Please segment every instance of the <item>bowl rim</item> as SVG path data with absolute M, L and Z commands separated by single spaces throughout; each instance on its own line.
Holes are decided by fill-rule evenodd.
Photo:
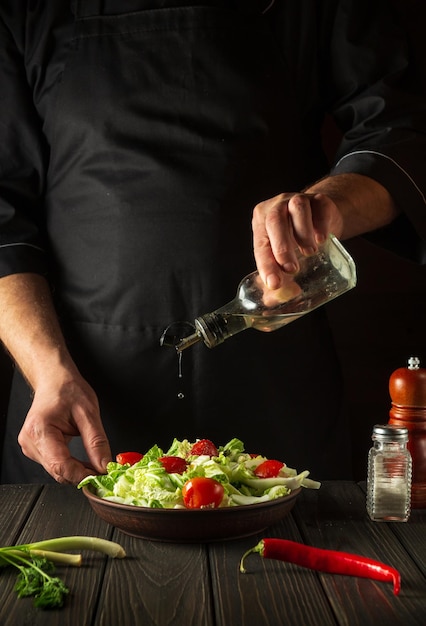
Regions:
M 254 512 L 265 508 L 268 509 L 294 501 L 302 490 L 302 487 L 292 490 L 288 495 L 279 497 L 272 500 L 252 504 L 213 508 L 194 509 L 182 508 L 157 508 L 145 507 L 112 501 L 102 498 L 93 492 L 93 485 L 86 485 L 81 488 L 84 495 L 95 504 L 111 508 L 117 510 L 132 512 L 139 514 L 157 515 L 174 513 L 180 515 L 204 515 L 207 513 L 211 515 L 220 515 L 250 511 Z

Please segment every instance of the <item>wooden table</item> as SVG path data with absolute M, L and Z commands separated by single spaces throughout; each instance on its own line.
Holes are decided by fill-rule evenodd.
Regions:
M 75 488 L 56 485 L 0 485 L 0 545 L 8 545 L 64 535 L 84 534 L 110 538 L 122 544 L 128 555 L 122 560 L 108 558 L 98 553 L 85 552 L 82 568 L 58 567 L 57 572 L 71 590 L 63 609 L 43 611 L 34 608 L 31 599 L 18 599 L 13 589 L 16 573 L 7 569 L 0 572 L 0 626 L 50 625 L 157 626 L 272 626 L 385 625 L 424 626 L 426 622 L 426 510 L 414 511 L 408 523 L 373 523 L 366 516 L 363 486 L 348 482 L 324 483 L 319 491 L 303 490 L 292 513 L 279 524 L 255 537 L 210 544 L 172 544 L 147 541 L 126 536 L 96 517 L 82 493 Z M 262 536 L 276 536 L 304 542 L 315 546 L 353 552 L 383 561 L 399 569 L 403 578 L 400 596 L 394 596 L 392 585 L 353 577 L 322 574 L 281 562 L 262 559 L 255 554 L 246 560 L 248 573 L 239 574 L 238 563 L 245 550 L 255 545 Z

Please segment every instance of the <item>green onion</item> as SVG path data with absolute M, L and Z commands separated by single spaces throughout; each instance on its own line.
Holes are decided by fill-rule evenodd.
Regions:
M 18 597 L 34 597 L 34 605 L 39 608 L 54 608 L 61 607 L 69 590 L 60 579 L 51 575 L 54 571 L 54 564 L 80 566 L 82 562 L 81 554 L 66 554 L 67 550 L 87 550 L 98 551 L 114 558 L 122 558 L 126 556 L 124 549 L 117 543 L 96 537 L 84 536 L 68 536 L 13 546 L 9 546 L 0 548 L 0 567 L 12 566 L 19 570 L 15 587 Z

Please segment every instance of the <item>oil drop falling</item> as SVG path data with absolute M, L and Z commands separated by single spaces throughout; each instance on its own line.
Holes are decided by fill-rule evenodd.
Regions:
M 178 353 L 178 378 L 181 379 L 182 377 L 182 352 Z M 178 392 L 177 397 L 180 400 L 184 399 L 184 397 L 185 397 L 183 392 Z
M 182 378 L 182 353 L 178 353 L 178 377 L 181 378 Z
M 160 338 L 160 346 L 173 347 L 176 351 L 178 359 L 178 378 L 180 381 L 183 377 L 182 370 L 182 351 L 177 352 L 176 348 L 177 344 L 184 338 L 194 334 L 195 330 L 194 325 L 188 322 L 176 322 L 169 325 L 163 332 Z M 179 391 L 177 395 L 178 400 L 182 400 L 186 397 L 183 392 Z

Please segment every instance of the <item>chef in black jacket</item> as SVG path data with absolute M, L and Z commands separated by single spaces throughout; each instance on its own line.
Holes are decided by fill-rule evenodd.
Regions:
M 240 279 L 257 265 L 264 280 L 275 284 L 281 271 L 294 271 L 294 246 L 309 254 L 330 231 L 344 239 L 403 221 L 413 225 L 413 239 L 425 237 L 425 99 L 413 80 L 410 53 L 389 2 L 356 0 L 199 1 L 159 0 L 2 0 L 0 11 L 0 336 L 17 365 L 12 386 L 2 463 L 2 482 L 79 481 L 85 474 L 102 471 L 113 453 L 171 443 L 173 438 L 210 438 L 220 445 L 235 436 L 244 440 L 247 450 L 279 458 L 319 479 L 350 477 L 350 458 L 340 371 L 324 311 L 319 310 L 274 333 L 244 332 L 211 351 L 200 343 L 184 354 L 180 379 L 175 351 L 160 346 L 160 337 L 171 321 L 192 319 L 232 299 Z M 331 114 L 344 135 L 331 172 L 321 148 L 320 132 L 325 113 Z

